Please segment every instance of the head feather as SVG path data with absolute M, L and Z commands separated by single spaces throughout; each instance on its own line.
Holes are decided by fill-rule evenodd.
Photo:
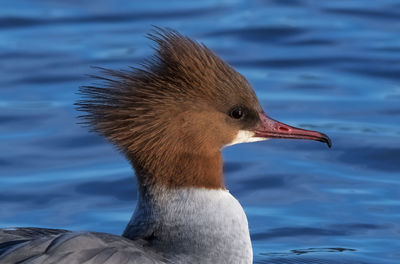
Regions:
M 82 117 L 85 123 L 115 144 L 131 161 L 136 169 L 145 169 L 151 173 L 158 167 L 162 167 L 162 163 L 167 163 L 171 152 L 178 153 L 183 151 L 183 144 L 196 144 L 192 134 L 180 133 L 179 129 L 182 125 L 176 127 L 177 118 L 181 113 L 209 107 L 216 111 L 227 112 L 226 106 L 234 101 L 246 100 L 258 103 L 255 95 L 244 77 L 238 73 L 206 47 L 172 30 L 157 29 L 147 36 L 157 44 L 156 54 L 144 63 L 142 68 L 132 68 L 128 70 L 115 71 L 99 68 L 101 77 L 94 77 L 104 83 L 100 86 L 85 86 L 80 88 L 81 100 L 77 102 L 78 109 L 85 113 Z M 196 142 L 200 144 L 208 139 L 199 137 Z

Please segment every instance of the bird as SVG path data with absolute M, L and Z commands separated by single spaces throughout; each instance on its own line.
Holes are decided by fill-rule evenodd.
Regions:
M 239 202 L 226 188 L 223 171 L 222 149 L 231 145 L 277 138 L 317 140 L 331 146 L 331 139 L 323 133 L 297 128 L 272 119 L 263 109 L 252 87 L 246 79 L 206 46 L 174 30 L 165 28 L 156 28 L 147 35 L 154 44 L 155 54 L 137 67 L 126 70 L 112 70 L 99 68 L 97 78 L 101 84 L 80 87 L 80 98 L 76 105 L 82 113 L 80 117 L 83 123 L 107 139 L 127 158 L 135 172 L 138 184 L 138 201 L 135 211 L 121 236 L 107 233 L 26 227 L 0 229 L 0 263 L 22 263 L 26 264 L 49 263 L 84 263 L 88 264 L 139 263 L 253 263 L 253 253 L 246 214 Z

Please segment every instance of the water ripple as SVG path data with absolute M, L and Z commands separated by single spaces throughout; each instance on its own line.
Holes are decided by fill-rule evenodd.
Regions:
M 41 25 L 50 25 L 54 26 L 59 24 L 90 23 L 96 24 L 97 23 L 116 23 L 131 22 L 145 20 L 161 19 L 182 18 L 190 18 L 219 13 L 223 9 L 214 7 L 212 8 L 207 8 L 189 9 L 173 11 L 147 12 L 137 12 L 125 13 L 107 14 L 78 17 L 71 17 L 49 18 L 45 19 L 11 16 L 0 18 L 0 28 L 7 29 L 22 27 L 31 27 Z

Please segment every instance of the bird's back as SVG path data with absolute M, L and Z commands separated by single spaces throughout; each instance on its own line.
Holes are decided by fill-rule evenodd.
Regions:
M 57 229 L 29 228 L 17 228 L 15 229 L 0 229 L 0 263 L 5 264 L 17 263 L 26 264 L 34 264 L 39 263 L 44 264 L 51 263 L 68 264 L 80 263 L 91 264 L 134 263 L 164 263 L 159 255 L 155 253 L 141 240 L 134 241 L 115 235 L 102 233 L 88 232 L 73 232 Z

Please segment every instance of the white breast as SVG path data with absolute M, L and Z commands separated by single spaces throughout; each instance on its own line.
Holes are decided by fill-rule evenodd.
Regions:
M 136 211 L 123 235 L 131 239 L 151 237 L 151 242 L 155 249 L 161 252 L 174 263 L 252 263 L 252 250 L 246 215 L 238 201 L 227 190 L 213 190 L 198 188 L 186 188 L 174 190 L 153 190 L 150 194 L 148 191 L 141 195 Z

